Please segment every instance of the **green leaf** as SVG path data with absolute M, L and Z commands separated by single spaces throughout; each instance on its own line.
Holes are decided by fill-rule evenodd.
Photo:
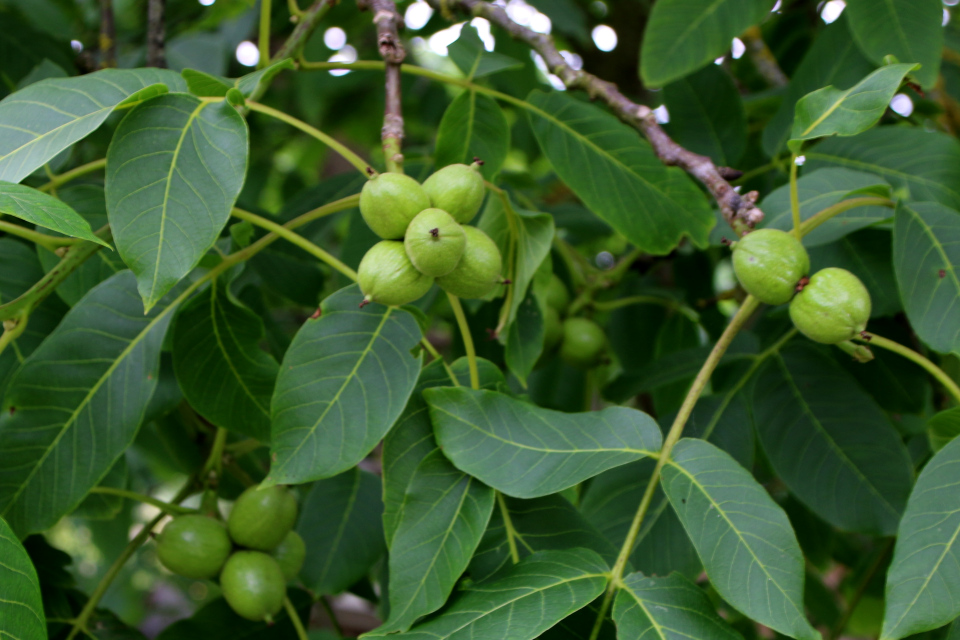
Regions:
M 544 319 L 540 306 L 531 288 L 520 305 L 515 320 L 508 326 L 505 354 L 505 360 L 509 371 L 515 375 L 522 385 L 526 385 L 527 379 L 542 354 L 544 345 Z
M 91 241 L 109 247 L 110 245 L 95 236 L 88 222 L 68 205 L 57 198 L 27 186 L 0 181 L 0 214 L 8 214 L 36 225 L 57 231 L 67 236 Z
M 506 269 L 510 269 L 509 257 L 515 250 L 516 260 L 511 272 L 505 270 L 505 277 L 512 279 L 508 324 L 513 322 L 537 270 L 549 254 L 555 234 L 554 220 L 550 214 L 525 210 L 514 206 L 508 195 L 507 202 L 498 197 L 490 198 L 477 226 L 494 240 L 505 259 Z
M 390 546 L 389 577 L 390 616 L 379 632 L 405 631 L 421 616 L 434 612 L 444 604 L 469 563 L 482 537 L 494 506 L 494 491 L 474 478 L 459 471 L 445 458 L 440 450 L 433 450 L 418 466 L 407 489 L 400 518 Z
M 92 288 L 116 273 L 127 268 L 116 251 L 97 251 L 94 255 L 73 271 L 57 288 L 57 295 L 70 306 L 74 305 Z M 108 223 L 104 190 L 102 186 L 91 184 L 79 184 L 58 189 L 58 197 L 86 220 L 93 229 L 98 229 Z M 48 272 L 57 267 L 60 261 L 60 257 L 44 248 L 37 246 L 37 253 L 44 270 Z
M 157 640 L 179 640 L 194 639 L 215 640 L 283 640 L 296 637 L 296 631 L 285 610 L 277 614 L 271 624 L 264 621 L 255 622 L 242 618 L 233 611 L 225 599 L 219 597 L 205 604 L 190 617 L 173 623 L 157 636 Z M 302 589 L 288 589 L 288 596 L 303 621 L 308 619 L 313 599 Z
M 889 182 L 900 197 L 917 201 L 935 201 L 960 210 L 960 142 L 950 136 L 917 128 L 893 127 L 878 127 L 853 137 L 838 137 L 825 140 L 804 154 L 807 159 L 805 170 L 812 171 L 823 167 L 836 166 L 877 174 Z
M 422 358 L 410 355 L 422 336 L 416 319 L 406 310 L 374 303 L 358 308 L 363 296 L 356 285 L 341 290 L 322 301 L 320 318 L 307 320 L 296 335 L 282 362 L 272 402 L 272 464 L 268 481 L 275 484 L 295 484 L 336 475 L 356 465 L 376 446 L 401 414 L 416 384 Z
M 437 449 L 426 403 L 422 395 L 423 389 L 440 386 L 449 386 L 453 383 L 441 362 L 435 360 L 422 369 L 416 386 L 402 414 L 385 438 L 383 444 L 382 461 L 384 484 L 384 527 L 388 545 L 390 544 L 398 522 L 406 491 L 419 464 L 433 451 Z M 492 389 L 504 384 L 503 374 L 493 363 L 481 358 L 477 362 L 481 388 Z M 449 365 L 462 386 L 470 384 L 467 358 L 463 357 Z
M 383 510 L 381 495 L 381 483 L 378 477 L 355 468 L 338 475 L 314 483 L 302 506 L 297 530 L 306 543 L 307 555 L 301 574 L 305 585 L 318 594 L 335 594 L 345 590 L 364 576 L 385 551 L 381 519 Z
M 256 71 L 233 80 L 223 78 L 201 71 L 193 69 L 184 69 L 180 72 L 191 94 L 202 97 L 222 97 L 226 95 L 231 88 L 237 88 L 244 97 L 248 97 L 262 85 L 268 85 L 278 73 L 286 69 L 294 69 L 295 67 L 291 59 L 287 58 Z
M 74 143 L 98 128 L 114 109 L 120 106 L 130 106 L 147 95 L 152 96 L 163 90 L 182 91 L 187 87 L 177 73 L 167 70 L 147 68 L 121 70 L 109 69 L 77 77 L 45 80 L 31 85 L 0 101 L 0 128 L 5 132 L 0 138 L 0 180 L 17 183 Z
M 884 179 L 875 174 L 844 168 L 826 168 L 805 173 L 797 182 L 801 220 L 805 221 L 821 211 L 842 201 L 864 195 L 861 190 L 888 187 Z M 804 246 L 812 247 L 832 242 L 850 233 L 888 219 L 894 214 L 892 208 L 879 206 L 867 206 L 852 209 L 831 218 L 803 238 Z M 788 231 L 793 227 L 789 185 L 783 185 L 766 196 L 760 205 L 766 216 L 761 226 Z
M 828 86 L 808 94 L 797 102 L 791 138 L 787 145 L 797 153 L 802 146 L 802 141 L 833 135 L 852 136 L 867 130 L 876 124 L 884 113 L 907 74 L 918 65 L 906 63 L 885 66 L 871 73 L 849 89 L 843 90 Z
M 939 451 L 955 438 L 960 435 L 960 407 L 954 407 L 954 408 L 942 411 L 930 418 L 928 422 L 928 435 L 931 447 L 934 452 Z
M 499 53 L 487 52 L 476 28 L 469 24 L 465 24 L 462 28 L 458 39 L 448 47 L 448 55 L 457 67 L 470 79 L 475 79 L 494 74 L 499 72 L 522 67 L 522 62 Z
M 119 514 L 124 504 L 124 498 L 110 494 L 90 493 L 70 516 L 93 520 L 112 520 Z M 121 456 L 109 471 L 98 486 L 111 488 L 126 489 L 128 485 L 129 475 L 129 470 L 125 456 Z
M 663 469 L 662 486 L 698 552 L 712 585 L 724 600 L 755 621 L 798 640 L 819 640 L 820 636 L 804 617 L 803 599 L 804 561 L 797 540 L 786 515 L 759 483 L 727 454 L 703 440 L 682 439 L 676 444 L 670 463 Z
M 757 432 L 771 465 L 790 490 L 816 514 L 842 530 L 890 536 L 895 532 L 913 483 L 912 463 L 901 438 L 879 406 L 861 388 L 853 377 L 826 355 L 805 345 L 800 348 L 791 348 L 772 355 L 756 376 L 753 405 Z
M 837 267 L 846 269 L 858 276 L 867 288 L 872 302 L 871 317 L 875 318 L 894 315 L 902 310 L 893 269 L 891 235 L 887 230 L 873 229 L 866 229 L 845 236 L 833 243 L 810 247 L 809 253 L 812 267 L 811 273 L 826 267 Z M 851 213 L 866 210 L 866 208 L 851 210 Z M 885 210 L 892 213 L 891 209 Z
M 164 302 L 145 315 L 131 274 L 125 270 L 94 288 L 67 315 L 59 326 L 23 364 L 9 384 L 0 413 L 0 513 L 20 536 L 52 527 L 62 515 L 73 510 L 92 487 L 98 484 L 133 441 L 157 383 L 160 351 L 172 311 Z
M 645 28 L 640 55 L 640 74 L 645 86 L 660 87 L 685 76 L 723 55 L 730 49 L 732 39 L 740 35 L 749 27 L 762 21 L 770 12 L 775 0 L 659 0 L 653 7 Z
M 116 245 L 123 260 L 137 276 L 138 288 L 148 310 L 198 263 L 220 234 L 243 184 L 247 160 L 247 126 L 233 107 L 223 102 L 207 102 L 187 94 L 170 94 L 157 97 L 135 107 L 120 123 L 107 152 L 106 183 L 107 210 Z
M 932 89 L 938 77 L 944 40 L 943 17 L 943 4 L 938 0 L 847 0 L 847 11 L 850 28 L 857 43 L 865 54 L 877 64 L 883 63 L 886 56 L 891 55 L 901 61 L 920 64 L 920 68 L 913 74 L 925 89 Z
M 276 361 L 258 346 L 264 337 L 263 323 L 257 315 L 232 300 L 225 280 L 215 279 L 207 290 L 195 297 L 179 313 L 173 331 L 173 363 L 180 386 L 192 407 L 212 423 L 267 443 L 270 439 L 270 404 L 279 367 Z
M 438 130 L 435 155 L 437 169 L 455 163 L 471 164 L 476 157 L 484 162 L 480 169 L 485 179 L 493 180 L 503 165 L 510 147 L 510 126 L 499 104 L 488 96 L 468 90 L 456 97 L 444 113 Z
M 15 640 L 46 640 L 47 633 L 39 582 L 32 562 L 16 536 L 4 520 L 0 518 L 0 618 L 3 622 L 3 634 Z
M 894 267 L 901 296 L 911 326 L 923 341 L 935 350 L 944 353 L 952 351 L 960 353 L 960 212 L 937 203 L 928 202 L 912 204 L 899 204 L 896 213 L 893 240 Z
M 649 638 L 657 640 L 687 640 L 693 638 L 701 638 L 713 640 L 742 640 L 742 636 L 731 628 L 716 612 L 706 593 L 691 581 L 679 574 L 673 574 L 663 577 L 648 577 L 638 572 L 625 577 L 616 597 L 613 612 L 620 638 Z
M 434 388 L 424 392 L 439 445 L 456 467 L 510 496 L 530 498 L 556 493 L 609 469 L 658 452 L 661 444 L 661 434 L 653 419 L 639 411 L 622 407 L 612 407 L 596 412 L 569 414 L 540 408 L 512 398 L 501 393 L 460 388 Z
M 960 616 L 960 493 L 957 488 L 960 465 L 960 439 L 954 439 L 935 455 L 920 474 L 899 527 L 892 562 L 887 574 L 886 593 L 886 606 L 881 639 L 894 640 L 942 626 Z
M 584 548 L 559 551 L 544 551 L 524 559 L 499 578 L 465 590 L 441 614 L 400 636 L 410 640 L 464 640 L 480 637 L 532 640 L 569 615 L 585 606 L 602 593 L 607 581 L 608 568 L 597 554 Z M 364 637 L 377 637 L 376 632 Z
M 804 96 L 828 85 L 851 86 L 874 70 L 874 65 L 866 59 L 854 42 L 847 25 L 847 16 L 842 13 L 838 20 L 828 25 L 821 31 L 792 76 L 779 108 L 764 130 L 762 141 L 764 151 L 773 158 L 780 152 L 790 135 L 797 101 Z
M 665 128 L 677 143 L 690 150 L 708 156 L 719 166 L 735 166 L 742 156 L 746 146 L 747 136 L 746 116 L 740 94 L 730 75 L 721 67 L 711 64 L 691 75 L 671 83 L 664 87 L 663 99 L 670 116 L 670 122 Z
M 698 246 L 704 246 L 716 221 L 703 195 L 681 169 L 664 167 L 647 142 L 642 140 L 638 132 L 607 112 L 559 92 L 546 93 L 535 90 L 527 99 L 534 109 L 528 111 L 532 127 L 539 143 L 558 175 L 594 213 L 607 222 L 639 248 L 657 255 L 669 254 L 686 235 Z
M 616 560 L 618 549 L 584 518 L 569 500 L 558 494 L 554 494 L 528 500 L 524 500 L 505 496 L 499 501 L 478 549 L 470 563 L 469 570 L 470 576 L 476 581 L 485 581 L 512 566 L 511 548 L 504 516 L 504 510 L 509 516 L 510 528 L 519 556 L 524 558 L 538 551 L 571 549 L 578 547 L 595 551 L 611 566 Z

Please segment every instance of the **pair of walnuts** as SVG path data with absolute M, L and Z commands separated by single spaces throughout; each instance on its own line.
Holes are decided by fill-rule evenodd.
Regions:
M 369 250 L 359 265 L 358 280 L 366 303 L 371 301 L 387 305 L 403 305 L 414 301 L 426 294 L 434 282 L 449 293 L 462 298 L 480 298 L 488 294 L 501 280 L 502 259 L 498 247 L 482 230 L 466 225 L 479 211 L 485 196 L 484 182 L 476 162 L 474 165 L 454 164 L 435 172 L 421 185 L 414 179 L 400 173 L 385 173 L 375 176 L 365 184 L 360 197 L 360 212 L 371 230 L 384 239 Z
M 842 268 L 825 268 L 806 278 L 810 268 L 809 256 L 799 240 L 787 232 L 773 229 L 759 229 L 748 234 L 736 243 L 733 252 L 733 266 L 738 279 L 745 290 L 762 302 L 773 305 L 789 303 L 789 316 L 798 330 L 812 340 L 827 344 L 836 344 L 852 339 L 865 330 L 871 311 L 871 301 L 869 293 L 857 276 Z

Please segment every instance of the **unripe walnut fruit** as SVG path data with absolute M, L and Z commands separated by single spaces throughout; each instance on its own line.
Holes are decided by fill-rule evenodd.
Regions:
M 736 243 L 733 252 L 733 266 L 738 279 L 745 290 L 763 303 L 777 305 L 789 302 L 796 291 L 797 284 L 809 271 L 810 264 L 808 255 L 800 241 L 787 232 L 775 229 L 760 229 L 751 232 Z
M 231 552 L 232 544 L 223 523 L 207 516 L 190 514 L 179 516 L 167 523 L 157 538 L 157 556 L 163 566 L 174 573 L 193 579 L 209 579 L 215 577 L 220 571 Z
M 563 324 L 563 334 L 560 352 L 560 356 L 566 363 L 578 368 L 589 369 L 599 364 L 606 346 L 606 337 L 601 327 L 593 321 L 585 318 L 568 318 Z
M 484 232 L 474 227 L 464 226 L 466 241 L 464 253 L 457 267 L 451 273 L 436 279 L 439 286 L 449 293 L 464 299 L 480 298 L 491 292 L 500 281 L 502 262 L 498 247 Z
M 270 551 L 277 547 L 294 525 L 297 517 L 297 506 L 295 497 L 287 488 L 280 486 L 262 488 L 255 486 L 247 489 L 238 497 L 228 518 L 227 525 L 230 536 L 237 545 L 264 551 Z
M 361 214 L 372 231 L 380 237 L 386 239 L 402 239 L 409 223 L 418 213 L 430 207 L 430 199 L 417 181 L 403 174 L 395 173 L 383 173 L 367 181 L 361 192 L 359 204 Z
M 546 301 L 548 305 L 560 313 L 565 312 L 570 302 L 570 294 L 565 284 L 556 274 L 552 274 L 551 278 L 546 290 Z
M 563 324 L 558 312 L 555 308 L 548 306 L 544 316 L 544 340 L 543 353 L 547 353 L 553 350 L 560 342 L 563 336 Z
M 270 554 L 277 562 L 281 569 L 286 581 L 294 580 L 298 575 L 304 564 L 306 553 L 306 549 L 305 544 L 301 536 L 295 531 L 290 531 L 284 539 Z
M 276 560 L 267 554 L 257 551 L 241 551 L 234 553 L 227 561 L 219 578 L 224 598 L 234 611 L 242 617 L 254 621 L 270 621 L 281 610 L 286 592 L 285 580 L 281 569 Z
M 358 268 L 358 280 L 366 302 L 376 302 L 386 305 L 404 305 L 419 299 L 430 289 L 434 279 L 417 270 L 407 255 L 403 242 L 385 240 L 374 245 L 364 256 Z
M 470 222 L 480 210 L 485 196 L 484 180 L 476 165 L 453 164 L 436 171 L 423 183 L 423 189 L 427 194 L 433 207 L 439 208 L 447 212 L 458 222 L 465 224 Z
M 445 211 L 435 208 L 429 208 L 419 213 L 411 222 L 407 229 L 404 242 L 407 255 L 419 272 L 430 277 L 438 277 L 450 273 L 458 264 L 464 252 L 466 237 L 462 227 Z
M 838 268 L 826 268 L 814 274 L 792 301 L 789 308 L 790 317 L 797 329 L 811 340 L 828 344 L 835 344 L 849 340 L 865 330 L 871 311 L 871 299 L 868 291 L 859 278 L 847 270 Z

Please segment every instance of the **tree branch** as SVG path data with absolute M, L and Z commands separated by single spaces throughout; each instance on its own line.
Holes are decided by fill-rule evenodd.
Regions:
M 781 69 L 775 57 L 763 39 L 760 29 L 756 26 L 752 26 L 742 35 L 747 51 L 759 74 L 773 87 L 783 87 L 789 83 L 789 79 Z
M 528 44 L 541 55 L 551 73 L 559 77 L 567 88 L 583 90 L 593 98 L 602 100 L 620 119 L 641 131 L 649 141 L 658 157 L 666 165 L 680 167 L 703 184 L 716 200 L 725 219 L 741 235 L 763 218 L 763 212 L 755 205 L 758 195 L 755 191 L 741 196 L 728 181 L 739 177 L 739 172 L 725 167 L 718 167 L 707 157 L 692 152 L 675 143 L 657 123 L 651 109 L 632 101 L 619 91 L 615 84 L 603 80 L 585 71 L 572 69 L 560 54 L 549 35 L 538 33 L 513 21 L 502 7 L 480 0 L 426 0 L 437 10 L 453 7 L 486 19 L 507 31 L 513 37 Z
M 337 4 L 339 0 L 316 0 L 307 10 L 300 10 L 299 14 L 293 14 L 291 18 L 296 18 L 296 26 L 291 34 L 271 59 L 272 63 L 290 57 L 298 57 L 300 50 L 321 19 L 331 7 Z
M 152 67 L 166 68 L 165 47 L 165 8 L 166 0 L 148 0 L 147 52 L 147 66 Z
M 101 17 L 100 22 L 99 47 L 100 51 L 100 68 L 113 68 L 117 66 L 116 59 L 116 34 L 113 8 L 112 4 L 114 0 L 100 0 L 99 4 Z
M 385 105 L 384 124 L 382 130 L 382 142 L 388 171 L 402 171 L 403 158 L 402 151 L 402 142 L 404 135 L 404 125 L 401 100 L 401 65 L 406 55 L 398 30 L 403 24 L 403 20 L 397 9 L 393 0 L 358 0 L 358 6 L 363 10 L 370 10 L 374 12 L 373 22 L 377 27 L 379 51 L 386 64 L 385 73 Z

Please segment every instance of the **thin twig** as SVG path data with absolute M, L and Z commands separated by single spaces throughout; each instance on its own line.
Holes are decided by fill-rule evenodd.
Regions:
M 455 7 L 474 16 L 482 17 L 505 30 L 513 37 L 524 42 L 537 51 L 545 62 L 549 71 L 559 77 L 567 88 L 583 90 L 593 98 L 601 100 L 623 121 L 641 131 L 647 138 L 661 162 L 669 166 L 678 166 L 701 182 L 716 200 L 724 217 L 740 236 L 763 218 L 763 212 L 756 206 L 757 192 L 751 192 L 741 196 L 730 184 L 725 176 L 732 175 L 726 168 L 718 167 L 708 158 L 685 149 L 672 140 L 658 124 L 651 109 L 632 101 L 619 91 L 616 85 L 582 70 L 573 69 L 560 54 L 549 35 L 538 33 L 513 21 L 502 7 L 480 0 L 427 0 L 436 9 Z
M 290 57 L 297 57 L 303 46 L 319 22 L 331 7 L 337 4 L 338 0 L 316 0 L 308 9 L 300 11 L 294 31 L 272 57 L 270 62 L 275 62 Z M 259 99 L 260 93 L 255 93 L 250 97 L 255 100 Z
M 260 0 L 261 5 L 258 38 L 258 49 L 259 53 L 258 68 L 264 68 L 270 64 L 270 46 L 271 18 L 272 4 L 271 0 Z
M 289 598 L 285 596 L 283 604 L 286 611 L 294 627 L 297 634 L 298 640 L 308 640 L 308 635 L 296 609 L 293 605 Z
M 166 0 L 148 0 L 147 52 L 147 66 L 152 67 L 166 68 L 165 45 L 165 12 Z
M 168 503 L 151 496 L 113 487 L 98 486 L 90 490 L 91 494 L 113 495 L 122 498 L 136 501 L 153 506 L 162 512 L 173 515 L 192 514 L 199 513 L 198 510 L 190 508 Z
M 374 14 L 373 21 L 377 29 L 379 51 L 386 64 L 385 73 L 385 101 L 384 124 L 382 130 L 382 142 L 387 171 L 402 172 L 403 161 L 402 142 L 404 135 L 401 94 L 401 66 L 406 55 L 399 33 L 399 28 L 403 26 L 403 18 L 397 10 L 394 0 L 358 0 L 358 6 L 363 10 L 371 10 Z
M 100 68 L 113 68 L 117 66 L 116 59 L 116 34 L 113 7 L 113 0 L 99 0 L 100 12 L 100 29 L 99 38 L 100 60 Z
M 762 34 L 758 26 L 754 25 L 745 31 L 742 38 L 746 46 L 747 52 L 760 75 L 773 87 L 784 87 L 789 83 L 789 79 L 780 67 L 775 57 L 763 39 Z

